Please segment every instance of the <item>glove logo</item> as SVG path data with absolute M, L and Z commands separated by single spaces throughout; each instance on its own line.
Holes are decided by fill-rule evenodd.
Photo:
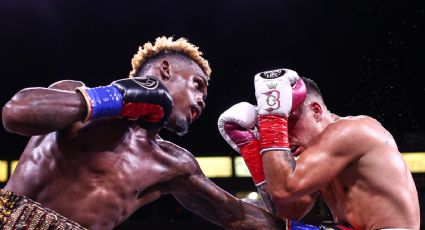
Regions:
M 280 108 L 280 92 L 277 90 L 271 90 L 262 94 L 264 94 L 267 96 L 266 101 L 267 105 L 271 106 L 270 107 L 265 109 L 269 113 Z
M 140 86 L 146 89 L 151 90 L 155 89 L 157 88 L 159 84 L 159 80 L 152 76 L 145 76 L 147 77 L 139 78 L 132 78 L 132 80 Z
M 276 70 L 265 72 L 260 73 L 260 77 L 267 79 L 274 79 L 282 76 L 287 72 L 283 69 L 278 69 L 280 70 Z

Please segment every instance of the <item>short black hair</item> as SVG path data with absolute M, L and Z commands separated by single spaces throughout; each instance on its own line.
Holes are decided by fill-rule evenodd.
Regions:
M 307 95 L 312 94 L 315 96 L 316 96 L 323 100 L 323 97 L 321 92 L 316 82 L 315 83 L 312 79 L 305 77 L 301 77 L 305 84 L 307 91 Z

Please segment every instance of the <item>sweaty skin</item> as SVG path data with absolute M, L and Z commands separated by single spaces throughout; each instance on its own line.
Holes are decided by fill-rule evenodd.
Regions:
M 144 130 L 133 122 L 119 118 L 104 118 L 82 123 L 85 113 L 86 105 L 81 95 L 75 93 L 75 88 L 84 84 L 74 81 L 61 81 L 48 88 L 28 88 L 17 93 L 3 108 L 3 124 L 8 131 L 24 135 L 32 136 L 19 161 L 18 165 L 4 189 L 26 196 L 90 229 L 112 229 L 121 223 L 140 207 L 159 198 L 162 194 L 171 194 L 186 207 L 197 214 L 226 229 L 282 229 L 282 222 L 260 208 L 238 200 L 217 186 L 204 176 L 192 154 L 170 142 L 160 139 L 156 130 Z M 174 79 L 164 82 L 174 99 L 175 107 L 167 128 L 183 133 L 189 124 L 198 117 L 205 106 L 204 99 L 206 95 L 206 78 L 200 68 L 193 62 L 190 68 L 176 68 L 172 75 Z
M 289 117 L 289 142 L 295 154 L 300 154 L 296 162 L 289 151 L 271 151 L 264 153 L 262 158 L 265 172 L 267 178 L 269 191 L 281 217 L 294 216 L 302 216 L 309 208 L 308 204 L 297 201 L 302 197 L 320 191 L 322 197 L 330 209 L 336 222 L 349 224 L 356 229 L 404 228 L 409 229 L 419 229 L 420 223 L 418 196 L 414 182 L 410 172 L 406 166 L 392 136 L 378 121 L 366 116 L 348 117 L 342 118 L 330 113 L 323 104 L 309 101 Z M 296 210 L 287 208 L 295 203 L 306 208 Z

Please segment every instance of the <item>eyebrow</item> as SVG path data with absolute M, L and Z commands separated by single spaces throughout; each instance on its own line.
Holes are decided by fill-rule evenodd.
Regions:
M 207 79 L 208 78 L 203 75 L 199 75 L 199 77 L 203 80 L 205 85 L 208 86 L 209 84 Z
M 207 97 L 208 95 L 208 93 L 206 92 L 203 97 L 204 101 Z
M 202 80 L 206 86 L 207 89 L 209 85 L 207 80 L 205 76 L 203 75 L 198 75 Z M 204 101 L 207 97 L 208 93 L 206 92 L 203 97 L 203 99 Z

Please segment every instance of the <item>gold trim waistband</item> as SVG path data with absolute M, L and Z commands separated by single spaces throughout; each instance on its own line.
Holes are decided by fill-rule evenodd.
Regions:
M 42 207 L 41 204 L 31 200 L 23 196 L 15 194 L 13 192 L 2 189 L 0 189 L 0 229 L 9 230 L 15 230 L 19 229 L 32 230 L 87 230 L 77 223 L 64 217 L 61 215 L 50 209 Z

